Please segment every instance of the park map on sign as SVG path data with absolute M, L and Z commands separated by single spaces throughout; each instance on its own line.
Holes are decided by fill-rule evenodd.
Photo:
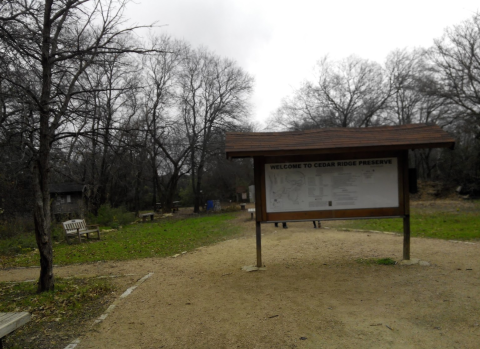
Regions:
M 292 163 L 265 164 L 265 171 L 267 212 L 285 212 L 331 210 L 372 208 L 391 207 L 398 207 L 399 203 L 398 192 L 398 179 L 397 158 L 346 160 Z

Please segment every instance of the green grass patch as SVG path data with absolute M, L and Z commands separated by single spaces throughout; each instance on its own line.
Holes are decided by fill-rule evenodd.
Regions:
M 26 218 L 19 218 L 8 221 L 0 221 L 0 256 L 6 256 L 14 254 L 19 254 L 31 252 L 37 248 L 36 240 L 33 232 L 34 228 L 33 223 Z M 98 212 L 98 217 L 88 213 L 86 220 L 88 224 L 97 224 L 103 227 L 116 229 L 129 224 L 136 220 L 133 212 L 127 212 L 124 207 L 114 208 L 107 204 L 101 206 Z M 55 242 L 62 242 L 64 239 L 64 232 L 61 223 L 52 225 L 52 240 Z M 65 216 L 64 221 L 69 220 Z
M 115 288 L 108 279 L 66 279 L 56 278 L 55 292 L 36 293 L 37 286 L 34 282 L 12 283 L 0 283 L 0 312 L 12 312 L 29 311 L 32 315 L 31 321 L 4 339 L 5 348 L 34 348 L 38 349 L 45 348 L 64 347 L 79 335 L 79 329 L 86 328 L 85 321 L 92 321 L 104 311 Z
M 480 240 L 480 212 L 436 212 L 432 213 L 424 212 L 419 212 L 419 210 L 413 210 L 411 214 L 411 236 L 445 239 L 464 240 Z M 364 220 L 358 220 L 346 221 L 341 224 L 341 227 L 355 229 L 383 231 L 403 233 L 403 219 L 366 219 Z
M 201 246 L 211 244 L 231 237 L 239 232 L 239 227 L 230 221 L 237 216 L 232 213 L 223 213 L 180 220 L 166 219 L 151 222 L 128 225 L 119 230 L 101 234 L 101 241 L 96 240 L 68 245 L 63 241 L 54 243 L 54 263 L 60 265 L 111 260 L 126 260 L 151 257 L 164 257 L 191 250 Z M 39 265 L 38 251 L 28 250 L 28 253 L 21 253 L 14 256 L 2 256 L 2 267 L 29 266 L 35 266 Z
M 18 233 L 14 236 L 4 237 L 0 238 L 0 256 L 10 256 L 14 254 L 19 254 L 26 253 L 34 251 L 37 247 L 35 236 L 33 231 L 27 231 Z M 62 241 L 64 237 L 63 229 L 59 226 L 54 226 L 52 230 L 52 241 L 57 242 Z
M 388 258 L 381 258 L 377 259 L 373 258 L 365 259 L 358 259 L 357 262 L 368 265 L 396 265 L 397 263 L 396 261 L 391 258 L 387 257 Z

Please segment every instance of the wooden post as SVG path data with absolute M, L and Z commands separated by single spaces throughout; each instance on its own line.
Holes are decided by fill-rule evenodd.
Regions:
M 256 240 L 257 260 L 257 267 L 259 268 L 263 266 L 262 264 L 262 260 L 261 241 L 261 223 L 258 221 L 256 221 Z
M 409 190 L 409 175 L 408 171 L 409 167 L 408 156 L 408 150 L 404 152 L 402 157 L 403 177 L 404 216 L 403 221 L 404 238 L 403 241 L 403 260 L 410 260 L 410 213 Z
M 265 206 L 265 201 L 264 197 L 265 193 L 264 182 L 264 178 L 262 178 L 262 174 L 264 170 L 265 163 L 265 159 L 262 157 L 254 157 L 254 166 L 255 200 L 256 231 L 256 239 L 257 261 L 257 267 L 263 267 L 262 261 L 261 240 L 261 222 L 266 220 L 266 215 L 264 210 Z
M 403 241 L 403 259 L 406 260 L 410 260 L 410 215 L 405 215 L 403 219 L 403 230 L 404 234 Z

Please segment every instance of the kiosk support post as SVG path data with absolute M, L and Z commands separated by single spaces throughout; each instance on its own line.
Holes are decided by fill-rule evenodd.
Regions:
M 402 157 L 403 179 L 403 203 L 404 207 L 403 228 L 403 234 L 404 232 L 403 241 L 403 260 L 410 260 L 410 213 L 409 184 L 409 180 L 408 171 L 409 167 L 408 150 L 404 152 Z
M 403 231 L 404 235 L 403 240 L 403 259 L 406 260 L 410 260 L 410 215 L 405 215 L 403 219 Z
M 257 266 L 258 268 L 262 267 L 262 260 L 261 241 L 261 223 L 257 221 L 256 222 L 256 240 L 257 260 Z

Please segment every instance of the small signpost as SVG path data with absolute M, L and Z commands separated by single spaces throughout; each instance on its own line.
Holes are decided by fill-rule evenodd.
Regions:
M 399 217 L 403 218 L 404 232 L 403 259 L 410 260 L 410 226 L 408 156 L 408 149 L 447 147 L 452 148 L 456 141 L 437 125 L 413 124 L 409 125 L 376 127 L 356 129 L 346 128 L 313 130 L 297 132 L 255 133 L 227 133 L 226 142 L 226 158 L 254 157 L 256 230 L 257 252 L 257 267 L 262 267 L 261 242 L 261 224 L 271 222 L 368 218 L 386 218 Z

